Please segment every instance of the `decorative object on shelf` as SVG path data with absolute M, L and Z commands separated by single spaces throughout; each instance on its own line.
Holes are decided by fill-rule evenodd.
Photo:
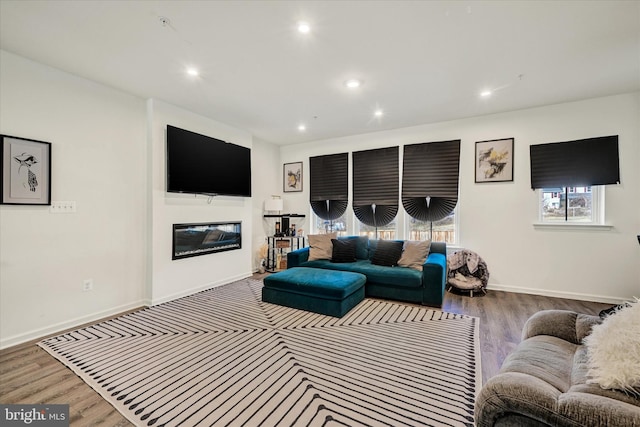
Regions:
M 285 163 L 283 169 L 283 192 L 302 192 L 303 166 L 303 162 L 296 162 L 294 163 Z
M 273 213 L 265 215 L 265 217 L 276 217 L 280 218 L 283 207 L 283 202 L 282 198 L 278 195 L 272 195 L 270 199 L 265 200 L 264 205 L 264 211 Z M 274 235 L 282 235 L 281 230 L 281 223 L 278 221 L 276 221 Z
M 296 236 L 298 233 L 293 223 L 290 224 L 290 220 L 293 218 L 301 218 L 301 221 L 304 221 L 305 215 L 303 214 L 264 214 L 263 217 L 266 218 L 276 218 L 275 227 L 275 232 L 272 236 L 277 237 Z
M 2 184 L 0 188 L 0 204 L 33 205 L 51 205 L 51 143 L 0 134 L 0 151 L 2 178 Z
M 304 237 L 300 236 L 267 236 L 267 247 L 268 245 L 265 267 L 266 271 L 272 272 L 287 268 L 287 253 L 293 250 L 304 248 L 306 246 Z
M 507 138 L 494 140 L 476 142 L 475 151 L 475 183 L 513 181 L 513 160 L 514 138 Z

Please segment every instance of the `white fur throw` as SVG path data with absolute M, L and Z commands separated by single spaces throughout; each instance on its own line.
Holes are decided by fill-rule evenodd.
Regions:
M 602 324 L 594 326 L 591 334 L 584 339 L 584 343 L 587 347 L 589 368 L 588 374 L 590 378 L 587 382 L 599 384 L 602 388 L 622 390 L 635 395 L 640 395 L 640 302 L 636 301 L 606 317 Z

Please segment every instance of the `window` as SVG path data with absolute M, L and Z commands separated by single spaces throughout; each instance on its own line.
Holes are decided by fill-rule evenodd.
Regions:
M 440 242 L 445 242 L 448 244 L 453 245 L 457 243 L 457 222 L 456 209 L 447 216 L 441 220 L 431 223 L 427 221 L 421 221 L 411 217 L 407 214 L 406 218 L 408 240 L 428 240 Z
M 369 239 L 392 240 L 397 239 L 397 234 L 396 219 L 386 225 L 377 227 L 377 237 L 376 234 L 376 227 L 370 226 L 358 221 L 358 235 L 362 236 L 366 235 L 369 236 Z
M 585 187 L 551 187 L 538 190 L 540 196 L 539 211 L 540 221 L 543 223 L 587 223 L 600 224 L 604 218 L 604 216 L 601 211 L 604 206 L 602 198 L 603 192 L 601 186 L 590 186 Z
M 321 218 L 313 212 L 312 217 L 313 225 L 311 234 L 315 233 L 320 234 L 335 232 L 340 236 L 344 236 L 348 235 L 347 230 L 347 217 L 346 213 L 334 220 L 326 220 Z

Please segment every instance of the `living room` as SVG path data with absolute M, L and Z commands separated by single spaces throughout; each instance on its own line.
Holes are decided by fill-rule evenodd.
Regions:
M 477 252 L 487 261 L 491 274 L 488 291 L 504 291 L 616 304 L 640 295 L 640 246 L 636 237 L 640 229 L 640 121 L 640 76 L 631 89 L 599 96 L 576 94 L 572 99 L 534 106 L 380 130 L 373 126 L 358 134 L 327 137 L 284 145 L 257 137 L 252 131 L 227 124 L 223 118 L 199 114 L 161 99 L 146 98 L 49 65 L 47 61 L 30 59 L 27 54 L 4 48 L 0 53 L 0 134 L 50 142 L 52 146 L 52 201 L 75 201 L 75 213 L 51 214 L 48 206 L 0 205 L 0 348 L 6 348 L 70 328 L 144 306 L 158 304 L 250 276 L 259 268 L 258 250 L 272 230 L 264 220 L 263 203 L 274 194 L 283 195 L 285 211 L 306 214 L 305 233 L 313 232 L 309 199 L 308 157 L 329 154 L 454 139 L 461 139 L 457 240 L 449 249 L 467 248 Z M 539 195 L 530 186 L 529 146 L 606 135 L 619 135 L 621 184 L 605 186 L 604 227 L 539 227 Z M 251 148 L 253 169 L 252 198 L 209 197 L 166 193 L 165 184 L 165 129 L 168 124 Z M 171 260 L 171 224 L 210 221 L 242 221 L 242 249 L 180 260 Z M 498 183 L 475 183 L 474 178 L 475 142 L 514 137 L 513 181 Z M 303 162 L 302 192 L 282 193 L 282 166 L 294 162 Z M 397 217 L 398 237 L 403 239 L 406 219 L 402 212 Z M 514 74 L 514 90 L 536 76 L 524 75 L 521 82 Z M 84 291 L 83 282 L 90 278 L 93 289 Z M 349 212 L 351 231 L 355 234 L 355 220 Z M 471 93 L 465 102 L 475 102 Z

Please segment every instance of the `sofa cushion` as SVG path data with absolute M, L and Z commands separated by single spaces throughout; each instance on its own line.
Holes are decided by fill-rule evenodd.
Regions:
M 358 260 L 352 263 L 333 263 L 329 260 L 315 260 L 302 263 L 302 267 L 321 268 L 344 271 L 350 271 L 364 274 L 367 278 L 367 284 L 375 284 L 405 288 L 414 288 L 422 286 L 422 273 L 416 270 L 403 267 L 391 267 L 374 265 L 369 260 Z
M 337 238 L 337 233 L 333 233 L 313 235 L 308 235 L 308 240 L 310 249 L 309 252 L 309 260 L 313 260 L 324 259 L 329 260 L 332 256 L 332 244 L 331 240 Z
M 356 258 L 364 260 L 369 259 L 369 238 L 366 234 L 365 236 L 342 236 L 338 237 L 338 240 L 354 240 L 356 243 Z
M 352 239 L 346 240 L 332 239 L 332 256 L 331 261 L 335 263 L 348 263 L 356 261 L 356 240 Z
M 364 286 L 366 279 L 363 275 L 351 272 L 347 272 L 305 268 L 298 267 L 282 271 L 265 277 L 264 282 L 265 287 L 272 289 L 294 293 L 307 296 L 329 299 L 341 300 L 346 298 Z
M 424 241 L 405 241 L 402 254 L 398 262 L 398 266 L 412 268 L 421 271 L 429 253 L 430 241 L 426 240 Z
M 389 267 L 397 265 L 402 253 L 403 246 L 403 242 L 395 241 L 388 241 L 380 240 L 377 244 L 374 254 L 371 260 L 372 264 L 383 266 L 389 266 Z

